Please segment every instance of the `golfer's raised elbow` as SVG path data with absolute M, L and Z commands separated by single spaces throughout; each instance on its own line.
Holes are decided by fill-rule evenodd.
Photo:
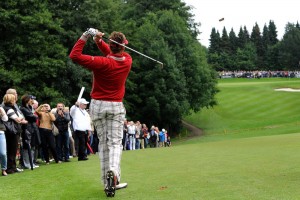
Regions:
M 77 62 L 79 58 L 80 57 L 73 52 L 71 52 L 69 56 L 69 57 L 73 62 Z

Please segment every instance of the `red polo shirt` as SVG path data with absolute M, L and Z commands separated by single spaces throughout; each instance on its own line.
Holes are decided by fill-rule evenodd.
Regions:
M 131 68 L 132 62 L 132 58 L 128 53 L 124 52 L 121 54 L 113 54 L 111 53 L 108 45 L 103 40 L 96 45 L 105 56 L 95 56 L 85 55 L 81 53 L 85 45 L 86 41 L 79 39 L 74 46 L 71 52 L 69 57 L 75 62 L 92 71 L 93 73 L 93 87 L 91 93 L 91 98 L 99 100 L 121 102 L 124 96 L 125 92 L 125 84 L 126 80 Z

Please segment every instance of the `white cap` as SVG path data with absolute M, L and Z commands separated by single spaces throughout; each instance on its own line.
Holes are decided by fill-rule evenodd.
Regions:
M 79 98 L 79 103 L 82 104 L 88 104 L 89 102 L 85 100 L 87 99 L 82 98 L 80 100 Z
M 165 129 L 162 129 L 162 132 L 165 132 Z

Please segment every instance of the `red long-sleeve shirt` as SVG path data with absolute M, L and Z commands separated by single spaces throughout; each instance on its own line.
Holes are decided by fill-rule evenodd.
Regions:
M 108 101 L 121 102 L 124 96 L 125 92 L 125 84 L 126 80 L 131 68 L 132 62 L 132 58 L 128 53 L 124 52 L 121 54 L 113 54 L 111 53 L 108 45 L 103 40 L 97 44 L 98 48 L 103 53 L 105 57 L 101 56 L 95 56 L 85 55 L 81 53 L 85 45 L 86 41 L 79 39 L 74 46 L 69 56 L 73 61 L 90 70 L 93 72 L 93 87 L 91 93 L 91 98 L 94 99 Z

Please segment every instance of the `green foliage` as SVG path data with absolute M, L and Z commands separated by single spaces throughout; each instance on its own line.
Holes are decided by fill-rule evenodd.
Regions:
M 245 26 L 239 30 L 238 37 L 237 37 L 232 28 L 228 38 L 225 26 L 223 29 L 223 33 L 221 39 L 218 32 L 213 27 L 210 37 L 210 45 L 208 49 L 208 63 L 215 69 L 219 71 L 224 70 L 297 70 L 299 67 L 299 44 L 299 22 L 295 25 L 290 23 L 287 24 L 285 33 L 283 39 L 279 42 L 277 38 L 277 32 L 275 23 L 270 20 L 268 26 L 264 25 L 262 34 L 257 22 L 251 31 L 251 38 Z
M 279 45 L 279 56 L 280 60 L 279 61 L 282 67 L 287 68 L 285 69 L 299 70 L 300 62 L 300 29 L 294 26 L 296 25 L 293 24 L 288 24 L 286 28 L 286 32 L 282 40 Z
M 253 44 L 251 43 L 247 43 L 244 48 L 240 49 L 239 47 L 236 54 L 236 60 L 237 70 L 249 70 L 247 71 L 255 70 L 256 53 L 256 50 Z
M 0 87 L 2 95 L 10 87 L 16 88 L 21 95 L 27 92 L 33 93 L 41 103 L 46 102 L 54 104 L 58 102 L 63 102 L 68 105 L 74 104 L 81 87 L 86 87 L 84 97 L 88 99 L 91 89 L 92 73 L 73 62 L 67 57 L 74 44 L 86 28 L 93 27 L 98 29 L 108 35 L 113 31 L 121 31 L 126 35 L 130 47 L 139 51 L 164 63 L 163 69 L 154 62 L 133 52 L 129 52 L 133 58 L 132 70 L 127 81 L 127 89 L 124 102 L 130 119 L 139 120 L 147 124 L 151 123 L 175 131 L 179 130 L 182 117 L 192 110 L 197 111 L 206 106 L 211 106 L 215 104 L 214 96 L 217 92 L 214 70 L 208 66 L 206 58 L 206 51 L 196 39 L 199 33 L 198 26 L 190 12 L 191 8 L 180 0 L 164 1 L 160 0 L 152 1 L 141 1 L 131 0 L 127 1 L 109 0 L 81 1 L 77 0 L 71 1 L 64 0 L 42 1 L 34 0 L 30 1 L 7 1 L 1 2 L 1 23 L 0 28 L 2 33 L 0 55 L 0 76 L 4 83 Z M 94 42 L 88 41 L 83 53 L 91 55 L 101 55 Z
M 0 50 L 1 54 L 1 76 L 5 81 L 7 83 L 1 86 L 2 95 L 8 87 L 14 87 L 22 94 L 28 91 L 36 95 L 41 101 L 48 99 L 49 96 L 55 96 L 57 93 L 52 90 L 45 90 L 44 88 L 54 88 L 54 81 L 57 79 L 59 72 L 65 68 L 64 59 L 65 61 L 66 52 L 63 46 L 59 42 L 59 35 L 62 30 L 60 26 L 60 22 L 52 18 L 52 15 L 47 8 L 45 1 L 20 1 L 14 2 L 10 1 L 1 2 L 1 19 L 4 19 L 0 26 L 2 36 L 0 40 L 1 44 Z

